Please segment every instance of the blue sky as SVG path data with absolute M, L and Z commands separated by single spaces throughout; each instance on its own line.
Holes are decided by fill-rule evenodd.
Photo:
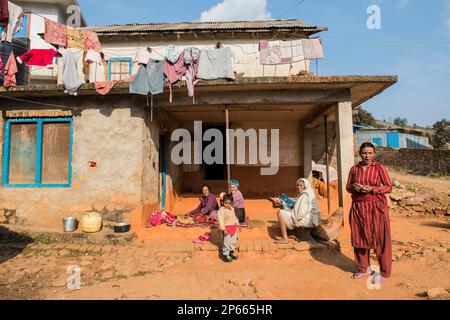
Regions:
M 450 0 L 319 0 L 230 0 L 160 1 L 138 0 L 109 0 L 105 1 L 79 0 L 88 24 L 111 24 L 161 22 L 174 22 L 204 20 L 228 20 L 274 18 L 296 18 L 311 24 L 327 26 L 330 30 L 321 34 L 325 47 L 325 59 L 319 62 L 319 74 L 324 75 L 398 75 L 400 82 L 363 106 L 380 119 L 391 120 L 397 116 L 406 117 L 411 124 L 430 125 L 443 118 L 450 119 Z M 374 3 L 381 8 L 381 30 L 368 30 L 366 22 L 369 16 L 366 9 Z

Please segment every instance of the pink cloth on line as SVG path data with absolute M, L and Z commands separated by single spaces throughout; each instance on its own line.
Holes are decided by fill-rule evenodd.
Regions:
M 45 29 L 44 40 L 48 43 L 65 47 L 67 47 L 67 26 L 50 20 L 49 19 L 45 19 Z
M 321 39 L 303 39 L 304 54 L 304 58 L 308 60 L 323 59 L 324 57 L 323 48 L 322 44 Z
M 97 33 L 93 31 L 84 31 L 84 37 L 85 49 L 86 51 L 93 50 L 97 52 L 100 52 L 101 50 L 101 46 Z
M 95 82 L 95 88 L 98 94 L 105 95 L 109 93 L 117 82 L 118 81 L 113 81 L 109 82 Z
M 179 58 L 176 63 L 173 64 L 166 59 L 165 58 L 164 65 L 164 73 L 166 78 L 169 83 L 170 94 L 169 98 L 169 102 L 172 103 L 173 101 L 172 91 L 172 87 L 171 86 L 182 78 L 182 76 L 186 74 L 187 69 L 184 63 L 184 52 L 181 52 Z
M 188 96 L 193 98 L 193 104 L 195 104 L 195 87 L 200 81 L 197 77 L 198 74 L 199 64 L 201 52 L 200 52 L 199 57 L 195 63 L 191 57 L 191 61 L 187 68 L 185 76 L 186 78 L 186 83 L 188 91 Z
M 15 87 L 17 86 L 16 75 L 15 75 L 18 71 L 16 60 L 12 51 L 11 50 L 9 58 L 6 64 L 4 72 L 4 87 L 7 88 Z
M 23 62 L 26 62 L 27 66 L 46 66 L 51 65 L 53 64 L 53 60 L 57 53 L 58 52 L 53 49 L 33 49 L 28 51 L 24 54 L 19 57 Z
M 0 72 L 3 72 L 3 62 L 0 54 Z

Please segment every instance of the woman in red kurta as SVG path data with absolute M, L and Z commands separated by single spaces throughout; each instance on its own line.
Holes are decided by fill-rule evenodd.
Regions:
M 351 193 L 353 202 L 350 214 L 351 238 L 354 249 L 356 266 L 359 271 L 353 275 L 354 280 L 369 277 L 373 270 L 370 269 L 370 250 L 374 249 L 380 266 L 382 281 L 391 276 L 392 258 L 392 247 L 390 223 L 387 200 L 385 194 L 392 192 L 392 182 L 385 167 L 378 163 L 373 161 L 375 154 L 375 148 L 373 144 L 369 143 L 365 143 L 361 146 L 360 153 L 362 161 L 351 168 L 347 185 L 347 191 Z

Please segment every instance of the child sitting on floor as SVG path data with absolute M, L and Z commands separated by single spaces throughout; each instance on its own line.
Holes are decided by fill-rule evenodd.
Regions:
M 223 205 L 220 209 L 218 215 L 219 227 L 222 232 L 224 236 L 222 250 L 223 258 L 225 262 L 229 263 L 234 261 L 238 259 L 238 257 L 235 253 L 236 248 L 236 244 L 238 240 L 237 229 L 238 231 L 239 221 L 232 206 L 233 200 L 233 196 L 230 194 L 228 194 L 223 197 Z

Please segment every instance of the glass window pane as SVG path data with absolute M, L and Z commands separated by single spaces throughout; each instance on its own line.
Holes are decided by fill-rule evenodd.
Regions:
M 24 124 L 11 124 L 10 160 L 9 167 L 9 184 L 35 184 L 36 168 L 36 147 L 37 127 L 37 123 L 28 123 Z
M 42 142 L 42 184 L 68 184 L 69 180 L 69 162 L 70 140 L 70 123 L 43 123 Z

